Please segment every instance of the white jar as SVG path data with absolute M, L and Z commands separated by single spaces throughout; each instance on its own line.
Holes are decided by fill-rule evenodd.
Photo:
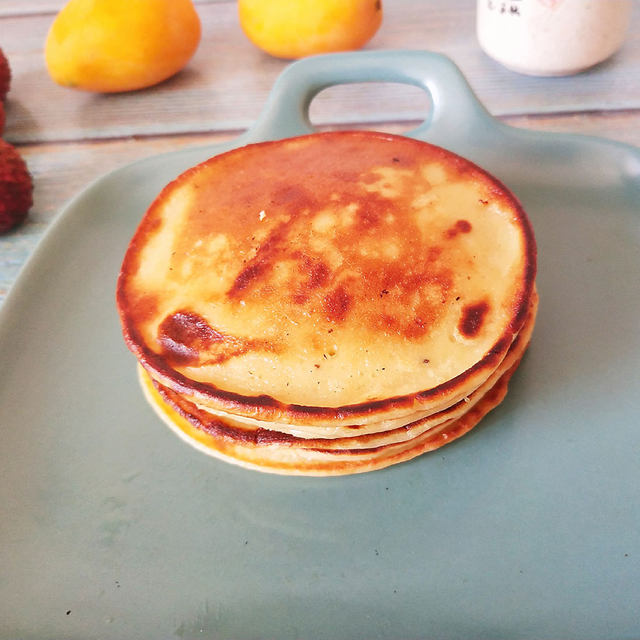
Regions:
M 633 0 L 477 0 L 477 34 L 480 45 L 487 54 L 511 70 L 532 75 L 568 75 L 577 73 L 603 61 L 614 53 L 623 43 L 630 20 Z

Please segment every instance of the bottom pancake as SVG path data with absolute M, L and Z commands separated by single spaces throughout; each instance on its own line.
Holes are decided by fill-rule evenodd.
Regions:
M 266 442 L 258 444 L 231 437 L 219 437 L 198 428 L 166 401 L 146 372 L 139 367 L 141 384 L 146 398 L 160 417 L 177 435 L 200 451 L 228 462 L 250 469 L 286 475 L 326 476 L 355 474 L 379 469 L 411 459 L 421 454 L 438 448 L 466 434 L 490 411 L 502 402 L 507 392 L 508 383 L 519 362 L 517 362 L 462 416 L 444 422 L 411 439 L 398 443 L 360 449 L 335 449 L 296 447 L 286 442 Z

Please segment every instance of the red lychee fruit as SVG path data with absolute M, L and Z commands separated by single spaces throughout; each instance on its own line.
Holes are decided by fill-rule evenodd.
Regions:
M 9 90 L 11 81 L 11 72 L 8 61 L 3 52 L 0 48 L 0 101 L 4 100 Z
M 33 186 L 31 176 L 24 161 L 16 149 L 10 144 L 0 139 L 0 233 L 6 232 L 24 221 L 33 203 Z
M 0 133 L 1 135 L 4 129 L 5 119 L 5 112 L 3 103 L 0 100 Z

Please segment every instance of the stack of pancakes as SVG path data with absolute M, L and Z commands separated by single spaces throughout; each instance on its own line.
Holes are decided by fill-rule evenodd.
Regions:
M 530 223 L 516 198 L 496 179 L 468 161 L 441 148 L 408 138 L 378 133 L 345 131 L 318 134 L 246 146 L 217 156 L 185 172 L 162 191 L 143 218 L 126 252 L 118 284 L 117 301 L 126 342 L 137 359 L 144 395 L 164 421 L 184 439 L 206 453 L 249 468 L 283 474 L 334 475 L 374 470 L 412 458 L 461 437 L 504 398 L 509 380 L 529 343 L 536 315 L 536 245 Z

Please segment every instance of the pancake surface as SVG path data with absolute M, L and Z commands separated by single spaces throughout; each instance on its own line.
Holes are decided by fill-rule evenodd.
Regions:
M 334 132 L 250 145 L 217 156 L 185 172 L 162 191 L 141 222 L 125 255 L 118 283 L 117 302 L 127 344 L 145 371 L 142 382 L 148 399 L 164 417 L 190 414 L 190 424 L 211 418 L 228 425 L 305 439 L 377 436 L 383 447 L 399 446 L 394 431 L 430 418 L 429 425 L 452 422 L 445 413 L 477 392 L 478 405 L 489 407 L 487 395 L 496 386 L 505 387 L 521 330 L 520 351 L 526 347 L 535 318 L 536 245 L 530 223 L 515 197 L 499 181 L 468 161 L 438 147 L 404 137 L 370 132 Z

